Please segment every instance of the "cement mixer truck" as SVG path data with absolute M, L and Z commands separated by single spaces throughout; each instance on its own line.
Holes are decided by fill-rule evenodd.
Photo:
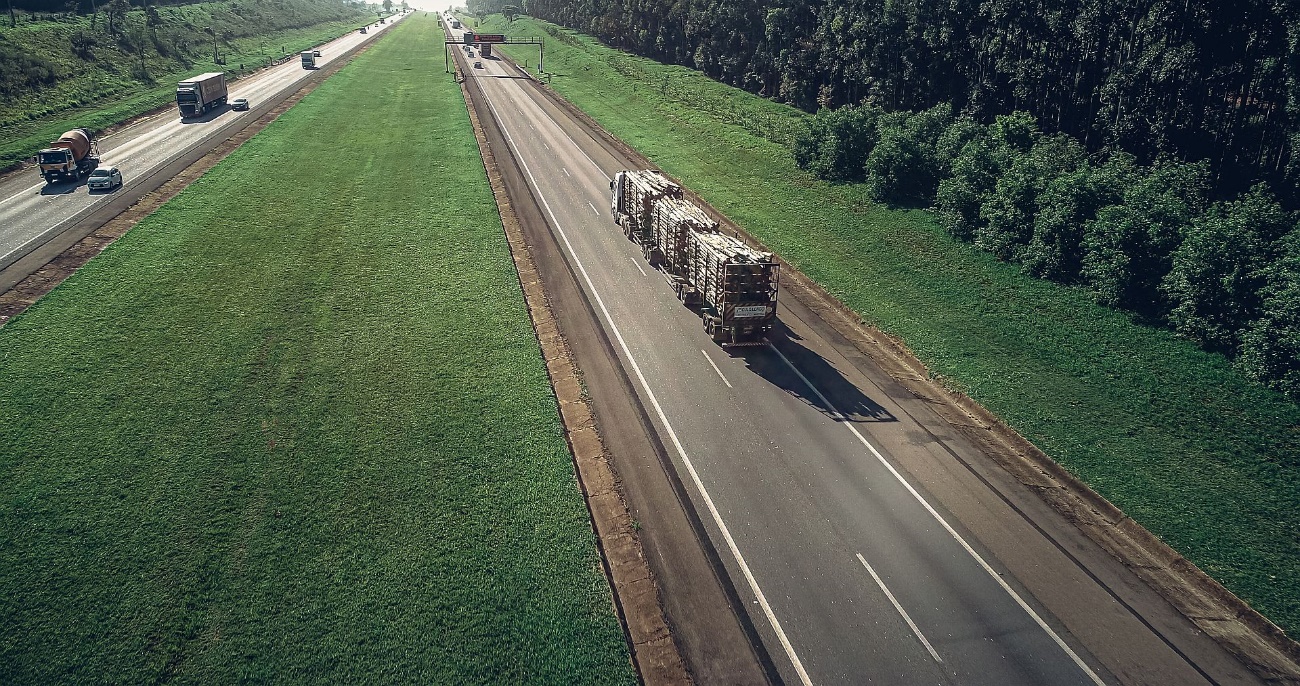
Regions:
M 38 161 L 40 173 L 47 183 L 68 180 L 75 181 L 88 174 L 98 166 L 100 159 L 97 145 L 89 131 L 82 129 L 73 129 L 63 134 L 47 148 L 38 152 Z

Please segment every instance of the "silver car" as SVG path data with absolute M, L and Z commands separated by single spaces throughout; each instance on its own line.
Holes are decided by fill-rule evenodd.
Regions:
M 91 172 L 87 181 L 87 187 L 89 191 L 110 191 L 122 186 L 123 182 L 123 178 L 121 172 L 116 167 L 109 166 L 105 167 L 100 167 Z

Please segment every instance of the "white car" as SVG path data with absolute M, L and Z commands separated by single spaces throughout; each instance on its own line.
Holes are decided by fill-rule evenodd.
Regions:
M 91 172 L 87 181 L 87 189 L 92 192 L 97 190 L 110 191 L 123 185 L 123 178 L 121 172 L 116 167 L 109 166 L 105 167 L 100 167 Z

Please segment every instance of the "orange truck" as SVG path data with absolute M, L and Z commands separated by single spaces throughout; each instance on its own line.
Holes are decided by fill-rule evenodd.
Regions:
M 47 148 L 40 151 L 37 157 L 40 173 L 47 183 L 70 180 L 75 181 L 93 171 L 99 164 L 99 153 L 97 145 L 90 132 L 84 129 L 74 129 L 64 133 Z

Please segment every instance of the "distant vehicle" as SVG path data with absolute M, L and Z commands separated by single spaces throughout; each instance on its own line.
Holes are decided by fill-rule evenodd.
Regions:
M 483 69 L 483 65 L 481 61 L 476 61 L 474 64 L 474 68 L 477 69 Z
M 201 116 L 211 110 L 226 104 L 227 100 L 227 86 L 224 73 L 216 72 L 202 74 L 191 79 L 179 82 L 176 93 L 177 104 L 182 117 L 192 117 Z
M 361 34 L 367 34 L 367 29 L 366 27 L 362 27 L 359 32 Z
M 109 191 L 121 187 L 123 183 L 123 178 L 121 172 L 116 167 L 110 166 L 98 168 L 91 173 L 87 181 L 87 187 L 89 191 Z
M 453 29 L 460 29 L 461 25 L 460 21 L 456 20 L 450 20 L 450 27 Z
M 77 180 L 97 167 L 99 163 L 98 148 L 90 132 L 85 129 L 74 129 L 64 133 L 47 148 L 40 151 L 37 158 L 41 175 L 48 184 L 58 180 Z
M 314 51 L 308 50 L 300 53 L 302 68 L 307 69 L 311 69 L 315 68 L 315 55 Z
M 245 98 L 237 98 L 232 101 L 231 105 L 232 109 L 238 111 L 250 109 L 250 102 Z
M 319 57 L 322 55 L 321 54 L 320 50 L 313 50 L 313 56 L 315 57 Z

